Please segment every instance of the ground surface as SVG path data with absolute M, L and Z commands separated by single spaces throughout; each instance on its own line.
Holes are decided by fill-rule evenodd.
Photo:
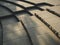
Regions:
M 24 7 L 21 6 L 21 7 L 19 7 L 16 4 L 14 5 L 6 2 L 2 2 L 2 1 L 0 1 L 0 45 L 60 45 L 60 39 L 59 38 L 60 38 L 60 0 L 28 0 L 29 2 L 17 1 L 17 0 L 8 0 L 8 1 L 14 2 L 20 5 L 23 5 Z M 29 4 L 29 2 L 35 3 L 34 4 Z M 54 5 L 54 6 L 50 6 L 49 4 Z M 39 3 L 44 3 L 44 4 L 39 4 Z M 9 9 L 6 9 L 6 7 L 8 7 Z M 33 8 L 28 8 L 28 7 L 33 7 Z M 16 11 L 21 11 L 17 13 Z M 41 10 L 41 9 L 44 9 L 44 11 Z M 9 11 L 9 9 L 13 11 Z M 36 5 L 36 4 L 39 4 L 39 5 Z M 7 6 L 4 8 L 4 6 Z M 35 4 L 36 6 L 34 7 Z M 2 7 L 1 5 L 3 5 Z M 30 15 L 32 15 L 31 17 Z M 4 43 L 2 44 L 2 42 Z M 25 8 L 23 9 L 23 8 Z M 26 10 L 24 11 L 24 10 Z M 46 4 L 47 3 L 47 4 Z M 21 7 L 22 7 L 22 8 Z M 36 8 L 35 8 L 36 7 Z M 27 8 L 28 8 L 28 9 Z M 14 12 L 15 12 L 15 13 Z M 33 14 L 33 15 L 32 14 Z

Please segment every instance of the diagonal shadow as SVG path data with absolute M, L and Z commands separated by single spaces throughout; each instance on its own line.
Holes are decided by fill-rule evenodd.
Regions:
M 59 14 L 56 12 L 52 10 L 48 9 L 46 9 L 47 11 L 59 17 L 60 17 L 60 14 Z
M 26 9 L 25 8 L 25 7 L 16 3 L 9 1 L 3 0 L 5 1 L 1 0 L 0 1 L 9 3 L 20 7 L 24 9 L 26 13 L 27 12 L 29 15 L 33 15 Z
M 20 20 L 14 15 L 12 10 L 7 7 L 0 4 L 0 6 L 4 8 L 13 14 L 12 16 L 14 16 L 17 20 L 18 21 Z M 8 17 L 9 16 L 5 17 L 8 18 Z
M 31 38 L 31 35 L 33 35 L 33 39 L 34 39 L 34 41 L 36 41 L 35 44 L 32 45 L 40 45 L 39 41 L 38 41 L 37 34 L 40 34 L 37 32 L 37 24 L 31 18 L 27 17 L 25 15 L 24 20 L 26 22 L 27 27 L 25 27 L 26 29 L 25 30 L 26 30 L 30 23 L 30 21 L 33 22 L 34 25 L 35 25 L 34 29 L 30 28 L 29 31 L 31 32 L 30 38 Z M 15 45 L 17 45 L 18 44 L 18 45 L 21 44 L 24 40 L 23 39 L 21 40 L 18 39 L 19 41 L 17 41 L 17 44 L 16 44 L 16 42 L 15 42 L 16 40 L 13 41 L 13 40 L 10 40 L 10 43 L 6 45 L 12 45 L 13 43 L 15 43 Z M 18 36 L 18 34 L 16 34 L 15 29 L 16 29 L 16 27 L 13 27 L 11 28 L 10 27 L 9 28 L 7 27 L 8 30 L 10 30 L 14 34 L 14 36 Z M 49 36 L 49 42 L 51 39 L 55 41 L 51 41 L 53 42 L 56 41 L 57 42 L 56 40 L 52 39 L 52 37 L 48 35 Z M 43 39 L 46 45 L 47 45 L 46 39 Z M 23 34 L 21 36 L 22 39 L 24 37 Z M 8 38 L 7 35 L 4 36 Z M 31 31 L 31 29 L 35 31 Z M 6 20 L 10 18 L 7 18 Z M 8 22 L 8 25 L 10 22 Z M 13 22 L 13 23 L 16 23 L 16 22 Z M 9 37 L 11 39 L 12 37 Z M 12 31 L 10 29 L 12 29 Z M 20 41 L 22 42 L 20 43 Z M 28 20 L 28 23 L 27 23 Z M 24 10 L 23 10 L 25 12 Z M 31 20 L 29 21 L 29 20 Z M 36 33 L 38 33 L 36 34 Z M 19 42 L 19 44 L 18 43 Z M 14 8 L 14 7 L 13 7 Z M 29 18 L 29 19 L 28 18 Z M 10 20 L 9 20 L 10 21 Z M 5 22 L 4 23 L 5 23 Z M 6 23 L 7 24 L 7 23 Z M 29 24 L 28 23 L 29 23 Z M 15 25 L 16 26 L 16 25 Z M 12 28 L 13 28 L 13 29 Z M 33 35 L 34 34 L 34 35 Z M 31 39 L 30 39 L 31 40 Z M 8 42 L 8 41 L 7 41 Z M 32 42 L 33 43 L 33 42 Z M 22 45 L 23 45 L 23 44 Z
M 25 10 L 37 9 L 40 9 L 42 12 L 43 9 L 38 7 L 39 6 L 46 6 L 44 5 L 49 6 L 55 6 L 53 5 L 48 3 L 44 3 L 46 2 L 36 4 L 31 2 L 26 1 L 22 1 L 28 3 L 35 5 L 31 7 L 26 7 L 26 8 L 23 6 L 10 1 L 5 1 L 7 0 L 3 1 L 5 0 L 0 0 L 0 1 L 9 3 L 15 5 L 16 5 L 24 9 L 24 10 L 13 12 L 13 14 L 6 16 L 0 17 L 0 18 L 9 17 L 13 15 L 14 14 L 16 14 L 21 13 L 19 14 L 26 12 L 31 15 L 33 15 L 29 12 Z M 37 6 L 37 7 L 36 7 L 36 6 Z
M 34 6 L 39 10 L 43 11 L 45 9 L 40 8 L 37 6 L 35 6 L 36 4 L 28 1 L 18 0 L 29 4 L 35 5 Z
M 27 34 L 27 36 L 28 36 L 29 40 L 30 41 L 31 45 L 40 45 L 40 42 L 38 41 L 38 39 L 37 39 L 37 34 L 40 34 L 37 31 L 36 27 L 37 27 L 37 24 L 29 16 L 24 16 L 23 21 L 21 20 L 21 22 Z M 22 22 L 24 21 L 25 23 Z M 32 25 L 32 27 L 30 27 Z M 31 20 L 29 21 L 29 20 Z M 32 23 L 32 24 L 31 23 Z M 31 25 L 30 24 L 31 24 Z

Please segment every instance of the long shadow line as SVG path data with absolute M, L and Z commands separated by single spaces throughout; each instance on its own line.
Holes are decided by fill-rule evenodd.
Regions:
M 11 10 L 7 7 L 0 4 L 0 7 L 4 8 L 8 11 L 11 12 Z M 5 16 L 1 16 L 0 19 L 2 19 L 2 17 L 5 18 L 3 17 Z M 12 16 L 12 15 L 11 14 L 11 16 Z M 7 17 L 8 17 L 8 16 L 7 15 Z
M 3 45 L 3 26 L 1 21 L 2 19 L 0 17 L 0 21 L 1 31 L 1 36 L 0 45 Z M 13 13 L 13 11 L 7 7 L 0 4 L 0 8 L 1 7 L 7 10 L 12 13 Z M 12 16 L 16 18 L 18 22 L 18 20 L 17 17 L 15 15 L 11 15 L 12 18 Z M 5 18 L 10 18 L 8 16 Z
M 43 2 L 41 3 L 36 4 L 36 6 L 40 6 L 38 5 L 43 6 L 50 6 L 51 7 L 56 5 L 54 5 L 49 3 Z
M 25 13 L 25 10 L 21 10 L 21 11 L 12 12 L 14 13 L 6 16 L 2 16 L 0 17 L 1 19 L 5 18 L 10 17 L 15 14 L 20 14 Z M 37 9 L 35 7 L 29 7 L 25 8 L 28 10 Z M 9 9 L 8 8 L 8 10 L 9 10 Z
M 59 17 L 60 17 L 60 14 L 59 14 L 56 12 L 52 10 L 48 9 L 46 9 L 47 11 Z
M 6 9 L 10 12 L 13 13 L 13 11 L 7 7 L 0 4 L 0 6 Z M 31 45 L 33 45 L 30 38 L 29 33 L 27 31 L 26 29 L 26 31 L 28 36 L 31 43 Z M 2 28 L 2 25 L 0 21 L 1 26 Z M 24 26 L 23 22 L 22 25 Z M 13 14 L 12 16 L 14 16 Z
M 0 7 L 5 8 L 7 11 L 12 12 L 9 8 L 0 4 Z
M 13 14 L 13 15 L 10 15 L 16 18 L 18 22 L 19 20 L 13 13 L 13 11 L 7 7 L 0 4 L 0 7 L 3 7 L 4 8 Z M 9 18 L 9 16 L 5 17 L 8 18 Z M 1 18 L 0 17 L 0 19 L 1 19 Z
M 39 3 L 33 6 L 27 7 L 24 9 L 31 10 L 37 9 L 36 6 L 36 5 L 39 6 L 54 6 L 54 5 L 43 2 L 44 3 Z M 19 11 L 13 12 L 19 14 L 19 12 L 22 12 L 23 14 L 24 10 Z M 42 8 L 41 7 L 41 9 L 42 9 Z
M 13 12 L 14 13 L 6 16 L 2 16 L 0 18 L 6 18 L 6 17 L 11 17 L 13 14 L 21 14 L 26 12 L 26 10 L 34 10 L 34 9 L 37 9 L 36 6 L 47 6 L 48 5 L 48 6 L 54 6 L 55 5 L 49 4 L 44 2 L 43 3 L 39 3 L 33 6 L 27 7 L 25 8 L 26 10 L 15 11 L 15 12 Z M 21 6 L 15 3 L 12 2 L 12 4 L 17 5 L 17 6 Z M 7 3 L 10 3 L 11 4 L 11 2 L 9 1 Z M 0 1 L 3 1 L 3 0 L 0 0 Z M 24 8 L 24 7 L 23 8 Z
M 35 13 L 35 16 L 47 26 L 56 36 L 60 39 L 60 35 L 59 37 L 60 34 L 49 24 L 42 18 Z
M 37 7 L 40 5 L 41 6 L 50 6 L 50 7 L 55 5 L 44 2 L 36 4 L 32 2 L 24 0 L 17 0 L 20 1 L 31 4 Z
M 7 1 L 0 0 L 1 1 L 5 2 L 16 5 L 22 8 L 23 8 L 27 9 L 25 10 L 36 9 L 36 6 L 55 6 L 53 5 L 48 3 L 42 2 L 43 3 L 34 4 L 34 6 L 28 7 L 25 8 L 24 6 L 17 4 L 13 2 Z M 30 3 L 31 3 L 31 2 L 30 1 Z M 41 9 L 42 9 L 42 8 L 41 7 Z
M 26 9 L 25 8 L 25 7 L 16 3 L 9 1 L 4 0 L 0 0 L 0 1 L 9 3 L 15 5 L 24 9 L 26 13 L 27 12 L 30 16 L 34 15 L 31 13 Z
M 31 45 L 33 45 L 33 43 L 31 37 L 29 33 L 22 20 L 20 20 L 22 25 L 24 28 L 26 32 L 29 39 Z
M 13 13 L 13 11 L 7 7 L 0 4 L 0 6 L 6 9 L 10 12 Z M 1 28 L 3 28 L 1 21 L 0 22 Z M 27 34 L 29 38 L 30 39 L 29 35 Z M 3 37 L 2 38 L 2 42 L 3 42 Z M 17 16 L 13 15 L 11 16 L 15 16 L 15 17 Z M 1 34 L 3 35 L 3 33 Z M 32 41 L 31 44 L 32 45 Z M 22 24 L 23 26 L 23 23 Z M 2 32 L 3 32 L 3 31 L 2 30 Z M 27 33 L 28 33 L 28 32 L 27 31 Z M 2 44 L 2 45 L 3 45 L 4 44 Z
M 25 10 L 24 10 L 17 12 L 12 12 L 14 13 L 9 15 L 3 16 L 1 16 L 0 19 L 4 19 L 10 17 L 12 17 L 15 13 L 15 15 L 18 14 L 25 13 Z
M 36 8 L 42 11 L 45 10 L 37 6 L 35 6 L 36 4 L 29 1 L 21 0 L 17 0 L 20 1 L 30 4 L 34 5 Z

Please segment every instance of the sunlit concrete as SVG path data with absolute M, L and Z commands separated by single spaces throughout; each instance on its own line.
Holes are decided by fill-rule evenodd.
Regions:
M 60 10 L 59 11 L 60 6 L 59 8 L 60 2 L 59 0 L 27 0 L 29 1 L 38 4 L 36 3 L 40 3 L 44 2 L 49 3 L 55 5 L 54 7 L 47 7 L 49 6 L 43 7 L 45 6 L 41 7 L 41 8 L 45 9 L 45 11 L 35 10 L 30 10 L 29 13 L 30 11 L 33 15 L 34 16 L 29 16 L 29 14 L 20 14 L 22 15 L 19 14 L 15 16 L 20 20 L 22 20 L 24 24 L 27 29 L 27 30 L 30 35 L 33 45 L 60 45 L 60 39 L 58 39 L 54 33 L 42 22 L 38 19 L 36 18 L 34 14 L 36 13 L 42 18 L 55 29 L 56 29 L 56 32 L 57 30 L 60 34 L 60 18 L 55 15 L 50 13 L 47 11 L 46 10 L 46 8 L 53 10 L 60 14 L 59 12 Z M 22 22 L 18 22 L 15 17 L 9 17 L 11 18 L 2 19 L 2 22 L 1 20 L 3 27 L 3 45 L 31 45 L 30 41 L 24 28 L 22 24 L 20 23 Z M 21 10 L 24 10 L 22 8 L 8 3 L 2 2 L 0 4 L 4 5 L 11 9 L 13 12 Z M 3 16 L 11 14 L 11 13 L 4 9 L 5 8 L 0 7 L 0 16 Z M 33 6 L 33 5 L 18 1 L 14 0 L 8 0 L 24 6 L 27 7 Z M 0 40 L 1 42 L 2 33 L 1 35 L 2 31 L 1 26 L 0 28 Z

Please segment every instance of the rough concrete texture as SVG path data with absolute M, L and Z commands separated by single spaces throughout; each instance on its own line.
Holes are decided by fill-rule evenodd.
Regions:
M 40 17 L 46 22 L 51 25 L 54 30 L 55 28 L 55 32 L 56 30 L 60 35 L 60 17 L 56 16 L 58 15 L 52 14 L 52 13 L 47 11 L 47 9 L 49 9 L 53 11 L 54 11 L 60 15 L 60 8 L 59 10 L 60 6 L 60 0 L 26 0 L 36 4 L 40 3 L 44 3 L 42 2 L 47 3 L 54 5 L 55 6 L 50 7 L 52 6 L 46 6 L 48 5 L 42 6 L 37 6 L 40 8 L 40 7 L 44 9 L 44 11 L 39 10 L 39 9 L 37 9 L 27 10 L 34 15 L 33 16 L 28 15 L 30 14 L 25 13 L 17 14 L 14 16 L 14 15 L 10 17 L 1 18 L 1 17 L 6 16 L 10 16 L 8 15 L 13 14 L 11 12 L 4 8 L 0 6 L 0 21 L 1 21 L 0 24 L 0 45 L 60 45 L 60 39 L 55 35 L 56 34 L 52 32 L 50 28 L 49 30 L 49 27 L 48 27 L 40 20 L 33 14 L 37 13 L 36 14 Z M 24 9 L 20 7 L 9 3 L 3 2 L 0 1 L 0 4 L 6 6 L 7 7 L 14 12 L 17 11 L 19 11 L 24 10 Z M 13 0 L 7 0 L 15 3 L 16 3 L 25 7 L 26 9 L 26 7 L 30 7 L 34 6 L 34 5 L 26 3 L 21 1 Z M 18 23 L 17 19 L 20 20 Z M 3 44 L 2 42 L 3 40 Z

